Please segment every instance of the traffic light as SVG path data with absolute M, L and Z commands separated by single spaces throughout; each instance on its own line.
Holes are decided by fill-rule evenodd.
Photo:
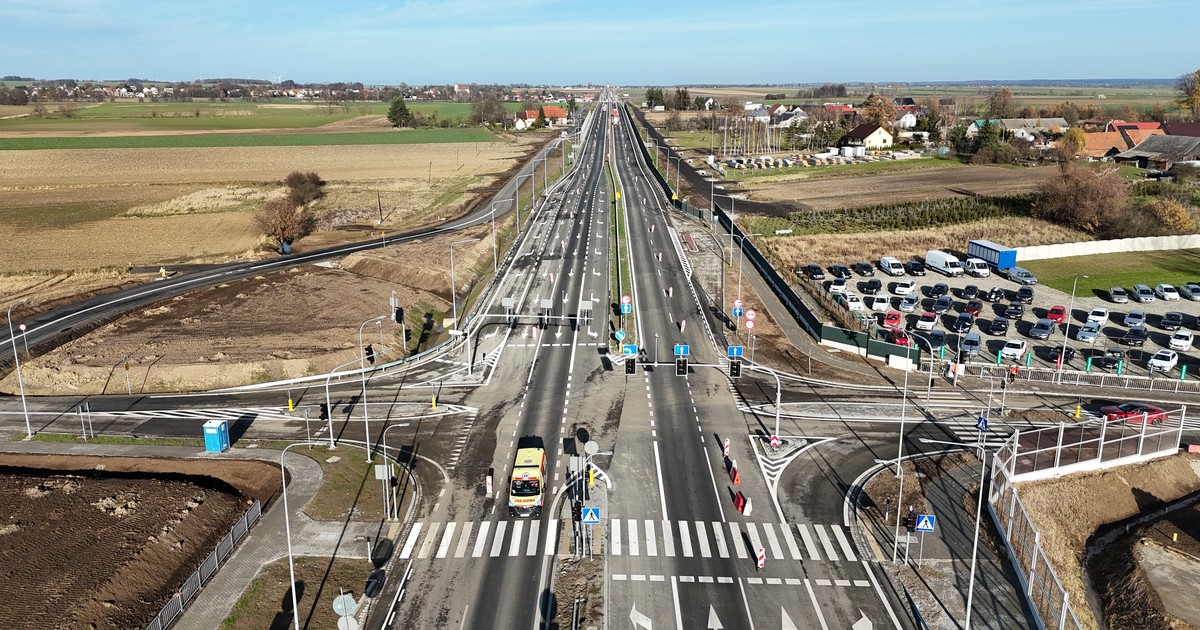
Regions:
M 676 376 L 686 376 L 688 372 L 688 362 L 687 358 L 676 358 Z
M 394 308 L 393 319 L 394 323 L 403 323 L 404 317 L 404 309 L 398 306 Z
M 740 378 L 741 374 L 741 360 L 734 359 L 729 361 L 729 376 L 732 378 Z
M 320 403 L 319 408 L 319 420 L 325 420 L 329 419 L 329 406 L 325 403 Z
M 366 359 L 370 364 L 374 364 L 375 360 L 375 352 L 372 345 L 368 344 L 365 349 L 365 355 Z
M 911 512 L 903 519 L 903 523 L 909 533 L 915 532 L 915 528 L 917 520 L 915 513 Z
M 636 375 L 636 360 L 631 357 L 626 359 L 625 364 L 625 375 Z
M 572 505 L 572 515 L 573 521 L 578 522 L 582 522 L 582 509 L 583 505 L 581 501 L 575 500 Z

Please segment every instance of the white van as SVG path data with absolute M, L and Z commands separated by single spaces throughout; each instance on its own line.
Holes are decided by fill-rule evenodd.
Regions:
M 905 273 L 903 264 L 896 258 L 888 256 L 883 256 L 879 262 L 879 268 L 885 273 L 892 276 L 903 276 Z
M 946 252 L 938 250 L 929 250 L 926 255 L 925 262 L 926 267 L 948 276 L 957 277 L 963 275 L 964 271 L 962 264 L 955 256 Z
M 983 260 L 978 258 L 968 257 L 963 264 L 965 271 L 968 275 L 981 278 L 990 276 L 990 266 Z

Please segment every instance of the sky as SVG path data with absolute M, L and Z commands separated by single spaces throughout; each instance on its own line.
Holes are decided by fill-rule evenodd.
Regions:
M 1195 0 L 1158 0 L 1152 3 L 1123 0 L 887 0 L 795 0 L 788 2 L 677 0 L 423 0 L 331 1 L 297 0 L 0 0 L 1 49 L 0 74 L 39 78 L 192 80 L 217 77 L 269 79 L 276 75 L 301 83 L 344 81 L 370 84 L 496 83 L 645 85 L 1128 78 L 1173 78 L 1200 66 L 1194 47 L 1200 19 Z

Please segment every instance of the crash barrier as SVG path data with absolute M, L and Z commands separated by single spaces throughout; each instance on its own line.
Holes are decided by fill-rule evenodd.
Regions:
M 261 515 L 261 504 L 256 499 L 249 508 L 218 543 L 217 547 L 202 561 L 198 569 L 187 578 L 179 589 L 163 607 L 147 627 L 147 630 L 162 630 L 170 626 L 199 591 L 205 582 L 215 574 L 220 565 L 224 561 Z
M 1081 626 L 1075 614 L 1068 594 L 1057 577 L 1041 545 L 1040 536 L 1018 495 L 1014 483 L 1075 472 L 1111 467 L 1167 455 L 1178 450 L 1186 409 L 1172 412 L 1158 425 L 1148 422 L 1108 422 L 1102 419 L 1023 432 L 1015 432 L 993 456 L 988 497 L 988 511 L 1004 543 L 1029 605 L 1043 628 L 1080 630 Z

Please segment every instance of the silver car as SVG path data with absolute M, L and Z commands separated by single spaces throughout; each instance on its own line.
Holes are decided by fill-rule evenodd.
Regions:
M 1155 302 L 1155 293 L 1149 286 L 1142 284 L 1137 284 L 1133 286 L 1133 297 L 1137 302 L 1144 303 Z
M 1128 293 L 1123 287 L 1111 287 L 1109 290 L 1109 297 L 1112 302 L 1120 304 L 1128 302 Z
M 1089 321 L 1077 330 L 1076 339 L 1083 343 L 1094 343 L 1098 337 L 1101 331 L 1101 323 L 1096 321 Z

